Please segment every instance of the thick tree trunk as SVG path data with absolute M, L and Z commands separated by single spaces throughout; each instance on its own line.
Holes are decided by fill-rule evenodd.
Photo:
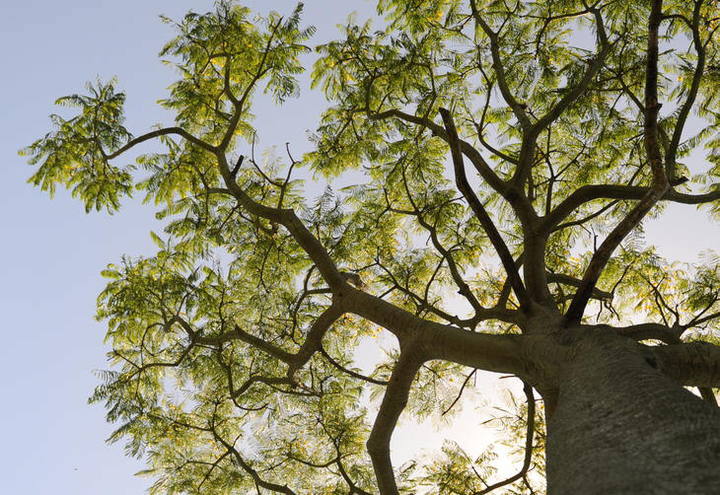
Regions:
M 548 422 L 547 461 L 548 494 L 552 495 L 639 494 L 720 494 L 720 410 L 694 395 L 662 374 L 651 354 L 646 348 L 627 340 L 592 332 L 592 336 L 574 344 L 571 358 L 559 377 L 559 388 L 554 410 Z

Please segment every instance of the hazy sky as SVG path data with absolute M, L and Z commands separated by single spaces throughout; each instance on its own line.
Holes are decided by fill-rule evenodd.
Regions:
M 58 110 L 52 106 L 58 96 L 81 91 L 86 80 L 116 76 L 127 95 L 127 126 L 137 135 L 169 117 L 155 104 L 175 77 L 173 70 L 161 64 L 156 54 L 174 32 L 157 18 L 162 13 L 178 19 L 190 8 L 207 11 L 213 3 L 207 0 L 62 0 L 4 1 L 0 23 L 0 44 L 2 51 L 0 156 L 2 160 L 0 187 L 0 213 L 4 225 L 0 253 L 0 300 L 4 342 L 0 349 L 0 371 L 4 400 L 0 413 L 4 447 L 0 456 L 1 492 L 11 494 L 141 494 L 149 480 L 132 477 L 143 465 L 124 457 L 121 446 L 106 447 L 104 440 L 112 429 L 105 424 L 103 408 L 85 404 L 97 381 L 91 370 L 105 368 L 102 324 L 93 321 L 96 296 L 104 284 L 99 272 L 108 262 L 117 261 L 122 254 L 141 255 L 155 252 L 147 231 L 158 228 L 152 210 L 129 203 L 117 215 L 85 214 L 82 204 L 61 191 L 53 200 L 24 182 L 32 171 L 16 151 L 50 130 L 48 114 Z M 256 108 L 264 144 L 297 143 L 298 155 L 303 149 L 306 129 L 313 129 L 323 102 L 318 95 L 293 102 L 284 110 Z M 343 1 L 307 1 L 306 19 L 319 27 L 318 40 L 334 34 L 350 9 L 371 11 L 371 4 L 363 0 Z M 244 2 L 255 9 L 269 7 L 288 12 L 296 2 Z
M 125 457 L 119 444 L 108 448 L 103 441 L 112 429 L 105 422 L 102 407 L 87 407 L 86 400 L 97 382 L 91 370 L 105 368 L 102 324 L 94 322 L 95 297 L 104 285 L 98 271 L 124 254 L 139 255 L 155 252 L 147 231 L 158 228 L 151 210 L 130 202 L 117 215 L 85 214 L 82 204 L 61 191 L 54 200 L 24 182 L 32 171 L 15 152 L 49 130 L 48 117 L 58 96 L 80 91 L 87 80 L 116 76 L 127 95 L 127 125 L 136 135 L 169 118 L 155 104 L 176 75 L 160 63 L 156 55 L 173 30 L 158 20 L 158 13 L 177 18 L 190 8 L 206 11 L 212 4 L 207 0 L 62 0 L 4 1 L 0 29 L 2 51 L 0 155 L 2 159 L 0 187 L 0 216 L 4 225 L 0 253 L 0 310 L 4 327 L 0 358 L 0 377 L 5 400 L 0 410 L 3 444 L 0 463 L 3 494 L 141 494 L 149 480 L 132 477 L 143 465 Z M 720 229 L 691 207 L 669 209 L 665 222 L 648 225 L 648 237 L 659 244 L 663 255 L 693 261 L 698 251 L 718 244 Z M 279 109 L 264 105 L 255 108 L 263 145 L 291 143 L 299 154 L 306 149 L 305 131 L 314 128 L 324 103 L 319 94 L 307 94 Z M 339 24 L 351 10 L 358 10 L 362 19 L 372 11 L 371 0 L 306 0 L 306 20 L 320 28 L 315 41 L 333 37 Z M 293 1 L 244 1 L 253 8 L 274 8 L 285 13 L 293 7 Z M 405 428 L 393 443 L 410 452 L 410 439 L 417 441 L 418 428 Z

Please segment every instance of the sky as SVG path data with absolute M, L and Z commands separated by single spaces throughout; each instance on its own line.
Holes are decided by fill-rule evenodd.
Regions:
M 111 431 L 101 406 L 88 406 L 86 401 L 98 381 L 92 371 L 105 368 L 104 326 L 94 320 L 95 298 L 105 284 L 98 272 L 125 254 L 136 256 L 155 252 L 148 231 L 160 229 L 151 209 L 130 201 L 115 215 L 84 213 L 83 205 L 61 190 L 53 200 L 25 182 L 32 171 L 16 152 L 50 129 L 48 118 L 57 97 L 82 90 L 85 81 L 116 76 L 127 95 L 127 127 L 139 135 L 155 123 L 168 121 L 170 116 L 155 104 L 176 75 L 159 61 L 156 54 L 173 31 L 158 19 L 159 13 L 178 18 L 190 8 L 205 11 L 212 5 L 209 0 L 62 0 L 9 0 L 4 3 L 0 24 L 3 70 L 0 79 L 0 216 L 3 226 L 0 248 L 0 310 L 3 327 L 3 344 L 0 348 L 0 380 L 4 397 L 0 418 L 4 448 L 0 452 L 0 476 L 4 494 L 142 494 L 150 480 L 132 476 L 144 465 L 124 456 L 121 445 L 107 446 L 104 441 Z M 719 245 L 720 228 L 692 207 L 671 207 L 660 222 L 650 222 L 646 235 L 668 258 L 695 261 L 700 250 Z M 255 108 L 262 146 L 290 142 L 299 155 L 307 149 L 306 134 L 315 127 L 325 100 L 316 92 L 303 91 L 303 96 L 280 109 L 265 104 Z M 347 14 L 356 9 L 361 19 L 373 12 L 371 0 L 306 0 L 306 21 L 319 27 L 316 43 L 334 36 Z M 405 425 L 392 442 L 402 458 L 412 452 L 419 433 L 438 442 L 445 433 L 429 432 L 427 425 Z M 245 1 L 252 9 L 290 11 L 294 1 Z M 448 435 L 460 438 L 464 430 L 486 419 L 465 417 Z M 485 378 L 487 397 L 498 397 L 504 385 L 501 380 Z

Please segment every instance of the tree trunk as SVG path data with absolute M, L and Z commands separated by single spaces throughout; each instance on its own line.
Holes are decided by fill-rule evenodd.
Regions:
M 549 495 L 634 494 L 720 494 L 720 410 L 694 395 L 667 377 L 659 370 L 650 350 L 633 342 L 598 332 L 590 332 L 590 336 L 573 344 L 570 360 L 561 372 L 556 403 L 548 422 L 547 457 L 547 481 Z

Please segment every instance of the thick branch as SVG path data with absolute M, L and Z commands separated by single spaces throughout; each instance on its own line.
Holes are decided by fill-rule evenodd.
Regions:
M 660 369 L 665 374 L 686 386 L 709 387 L 720 388 L 720 347 L 704 342 L 697 342 L 651 347 L 652 351 L 656 357 Z
M 469 332 L 456 327 L 422 319 L 386 301 L 351 287 L 343 297 L 343 305 L 348 311 L 371 321 L 393 333 L 400 341 L 415 340 L 429 359 L 438 359 L 450 361 L 470 367 L 501 373 L 522 374 L 521 342 L 524 336 L 516 335 L 498 335 L 476 332 Z M 497 312 L 497 318 L 521 325 L 524 320 L 519 311 L 492 309 L 487 311 Z
M 663 164 L 658 141 L 658 116 L 660 106 L 658 102 L 658 32 L 662 14 L 662 0 L 653 0 L 649 22 L 646 76 L 644 134 L 645 149 L 653 177 L 652 186 L 643 198 L 609 234 L 592 257 L 583 277 L 582 283 L 575 295 L 566 314 L 566 321 L 574 323 L 581 319 L 596 283 L 615 249 L 622 241 L 642 220 L 650 210 L 663 196 L 669 190 L 669 183 Z
M 555 283 L 575 287 L 580 287 L 582 281 L 568 275 L 557 273 L 547 273 L 547 279 L 548 283 Z M 595 287 L 591 294 L 592 298 L 600 300 L 607 300 L 612 299 L 612 293 L 601 290 Z
M 671 139 L 666 158 L 666 168 L 668 172 L 668 178 L 673 181 L 675 172 L 675 162 L 678 149 L 687 119 L 694 104 L 699 90 L 703 74 L 705 70 L 706 54 L 705 47 L 700 38 L 699 28 L 700 18 L 700 12 L 703 0 L 696 0 L 695 3 L 691 27 L 694 48 L 697 54 L 697 61 L 692 80 L 686 99 L 679 111 L 674 131 Z
M 564 200 L 548 215 L 542 221 L 542 231 L 552 230 L 563 220 L 584 203 L 600 199 L 625 200 L 640 200 L 647 196 L 651 189 L 647 187 L 612 184 L 586 185 L 579 188 L 572 193 Z M 701 194 L 687 194 L 668 189 L 659 200 L 685 204 L 695 205 L 720 200 L 720 190 L 713 191 Z
M 344 312 L 339 305 L 333 304 L 322 313 L 315 321 L 311 327 L 302 346 L 294 356 L 288 370 L 288 376 L 292 377 L 294 373 L 305 365 L 316 352 L 320 352 L 322 348 L 322 339 L 330 328 Z
M 607 327 L 619 335 L 638 341 L 647 340 L 659 340 L 667 344 L 678 344 L 680 341 L 680 336 L 685 328 L 680 326 L 671 327 L 658 323 L 643 323 L 640 324 L 622 327 Z
M 422 362 L 421 358 L 411 349 L 403 349 L 393 371 L 370 435 L 366 445 L 371 458 L 377 481 L 380 495 L 399 495 L 390 455 L 390 441 L 399 417 L 406 405 L 413 380 Z

